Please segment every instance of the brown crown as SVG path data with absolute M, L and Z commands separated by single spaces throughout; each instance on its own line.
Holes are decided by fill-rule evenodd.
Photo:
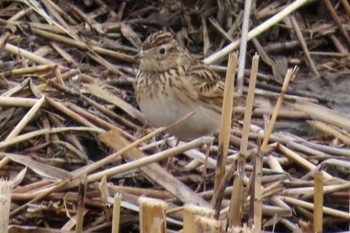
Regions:
M 143 42 L 142 47 L 142 49 L 146 50 L 150 48 L 156 47 L 163 44 L 168 43 L 174 40 L 174 39 L 173 35 L 169 32 L 165 31 L 159 31 L 157 32 L 156 32 L 147 37 L 147 39 Z

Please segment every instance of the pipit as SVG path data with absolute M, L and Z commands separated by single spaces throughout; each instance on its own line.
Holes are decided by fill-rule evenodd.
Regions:
M 224 84 L 220 79 L 219 75 L 214 72 L 209 66 L 190 54 L 186 49 L 179 45 L 170 32 L 160 31 L 150 35 L 142 44 L 142 48 L 139 54 L 140 64 L 136 79 L 136 86 L 135 88 L 138 105 L 148 121 L 153 125 L 157 127 L 168 126 L 190 113 L 194 111 L 194 115 L 169 129 L 168 132 L 181 140 L 189 140 L 197 138 L 201 136 L 210 135 L 219 129 L 224 89 Z M 235 93 L 235 99 L 240 99 L 239 95 Z

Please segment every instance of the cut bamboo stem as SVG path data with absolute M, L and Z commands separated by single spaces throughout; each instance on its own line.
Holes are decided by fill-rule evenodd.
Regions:
M 315 193 L 314 194 L 314 210 L 313 215 L 314 231 L 315 233 L 319 233 L 323 232 L 323 210 L 322 212 L 323 204 L 323 176 L 321 172 L 317 172 L 316 174 L 315 172 L 314 181 L 315 181 L 314 186 Z
M 248 152 L 248 146 L 249 132 L 251 121 L 254 99 L 254 94 L 258 69 L 259 61 L 259 56 L 255 55 L 252 60 L 252 66 L 250 78 L 249 83 L 247 99 L 246 104 L 246 110 L 244 116 L 244 120 L 242 132 L 242 136 L 241 140 L 239 158 L 238 156 L 237 176 L 235 176 L 234 183 L 235 190 L 232 194 L 231 201 L 231 205 L 229 217 L 230 218 L 229 223 L 229 227 L 232 227 L 234 225 L 238 226 L 241 225 L 241 221 L 243 212 L 243 208 L 244 202 L 241 200 L 245 199 L 242 197 L 243 193 L 243 179 L 245 175 L 245 162 Z M 234 195 L 241 195 L 238 197 L 234 197 Z
M 58 81 L 61 85 L 65 87 L 65 86 L 64 82 L 62 78 L 61 69 L 60 70 L 59 66 L 56 66 L 54 70 L 55 75 Z
M 139 215 L 140 219 L 140 233 L 166 233 L 166 220 L 165 209 L 167 208 L 167 204 L 163 201 L 151 198 L 144 197 L 140 197 L 139 200 L 139 205 L 140 211 Z
M 195 217 L 198 216 L 204 216 L 213 218 L 214 214 L 214 211 L 210 209 L 193 205 L 191 204 L 187 204 L 184 206 L 183 215 L 183 233 L 191 233 L 196 232 L 196 226 Z
M 0 211 L 1 215 L 0 220 L 0 232 L 2 233 L 6 233 L 8 232 L 9 218 L 10 211 L 11 195 L 12 183 L 8 181 L 2 180 L 0 180 Z
M 200 216 L 196 216 L 195 219 L 196 228 L 195 231 L 189 232 L 187 233 L 224 233 L 223 224 L 223 222 L 219 220 L 217 220 L 213 218 L 204 217 Z
M 246 157 L 247 153 L 248 146 L 249 132 L 251 120 L 254 101 L 254 94 L 256 83 L 257 74 L 259 62 L 259 56 L 255 55 L 252 60 L 252 64 L 251 75 L 250 75 L 248 91 L 246 106 L 245 110 L 243 127 L 242 132 L 242 138 L 240 148 L 240 154 L 244 156 L 242 158 Z M 245 174 L 241 174 L 239 175 L 243 175 Z
M 286 93 L 289 82 L 292 77 L 295 73 L 296 72 L 296 68 L 292 69 L 288 69 L 287 74 L 286 74 L 282 88 L 281 93 L 276 104 L 273 114 L 272 114 L 269 126 L 265 133 L 264 139 L 261 147 L 261 151 L 264 153 L 273 129 L 276 121 L 277 119 L 278 113 L 283 101 L 284 95 Z
M 120 210 L 122 197 L 120 193 L 116 193 L 114 196 L 113 214 L 112 227 L 112 233 L 119 233 L 120 223 Z
M 76 233 L 82 233 L 83 231 L 84 213 L 86 192 L 87 186 L 87 179 L 86 175 L 85 175 L 81 177 L 79 185 L 79 194 L 78 203 L 77 214 L 76 229 Z
M 241 225 L 242 221 L 243 211 L 244 202 L 243 189 L 243 180 L 239 178 L 236 176 L 234 180 L 233 189 L 232 193 L 231 194 L 231 198 L 229 214 L 229 227 L 232 227 Z
M 289 82 L 293 75 L 295 74 L 296 68 L 292 69 L 289 69 L 287 72 L 282 86 L 281 93 L 278 99 L 273 113 L 271 117 L 270 123 L 265 133 L 263 141 L 261 147 L 261 153 L 258 153 L 255 162 L 255 174 L 254 191 L 255 195 L 254 202 L 254 232 L 257 233 L 261 231 L 262 221 L 262 206 L 261 187 L 262 165 L 262 157 L 265 152 L 276 121 L 277 119 L 278 113 L 283 101 L 284 93 L 286 93 Z
M 242 226 L 238 226 L 230 228 L 228 228 L 227 233 L 252 233 L 253 231 L 254 230 L 250 227 L 249 227 L 245 224 Z
M 237 53 L 233 54 L 230 54 L 228 60 L 228 66 L 226 76 L 223 105 L 223 108 L 221 116 L 221 120 L 219 140 L 219 149 L 217 159 L 217 165 L 215 175 L 214 192 L 219 192 L 219 187 L 224 176 L 229 144 L 229 139 L 231 126 L 232 114 L 232 109 L 234 94 L 234 79 L 236 71 L 237 63 Z M 222 201 L 217 199 L 211 201 L 215 204 L 213 205 L 219 208 L 221 207 L 215 203 Z M 213 195 L 217 197 L 220 195 Z M 217 212 L 220 210 L 216 210 Z

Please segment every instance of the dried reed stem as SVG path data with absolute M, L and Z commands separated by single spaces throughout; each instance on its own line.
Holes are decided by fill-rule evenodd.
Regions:
M 40 108 L 44 102 L 45 100 L 45 96 L 44 96 L 38 100 L 28 112 L 21 120 L 11 132 L 4 141 L 9 140 L 17 136 L 28 123 L 34 116 Z M 10 160 L 8 157 L 5 157 L 0 163 L 0 167 L 2 167 L 6 165 Z
M 90 165 L 88 165 L 80 169 L 75 173 L 75 177 L 79 177 L 80 175 L 89 173 L 101 167 L 113 162 L 114 160 L 124 153 L 134 148 L 135 148 L 146 141 L 163 132 L 169 128 L 170 127 L 184 120 L 193 115 L 194 114 L 188 114 L 188 115 L 179 120 L 168 127 L 161 127 L 139 139 L 119 150 L 117 152 L 110 155 Z M 107 133 L 106 134 L 112 133 L 114 137 L 120 138 L 121 134 L 119 130 L 113 129 Z M 103 137 L 103 135 L 100 136 Z
M 134 118 L 145 124 L 146 124 L 142 113 L 131 105 L 125 101 L 115 95 L 113 95 L 107 92 L 100 87 L 94 84 L 95 85 L 87 85 L 83 86 L 87 89 L 87 91 L 96 96 L 106 101 L 111 103 L 120 108 Z
M 339 191 L 344 191 L 350 189 L 350 182 L 345 182 L 347 183 L 334 185 L 325 186 L 323 187 L 323 191 L 324 195 L 332 193 Z M 301 197 L 304 199 L 308 199 L 313 197 L 311 196 L 314 196 L 314 187 L 310 187 L 311 190 L 308 190 L 308 188 L 299 188 L 302 190 L 296 189 L 294 190 L 296 190 L 300 193 L 298 194 L 305 194 Z M 293 196 L 293 189 L 288 189 Z
M 88 165 L 82 168 L 78 171 L 74 172 L 74 177 L 77 178 L 84 174 L 86 174 L 93 171 L 101 166 L 103 166 L 111 162 L 116 158 L 122 154 L 133 148 L 146 140 L 147 140 L 157 134 L 162 132 L 167 129 L 166 127 L 162 127 L 149 134 L 137 141 L 128 145 L 121 149 L 117 152 L 99 161 L 99 166 L 90 166 Z M 55 191 L 61 190 L 62 188 L 67 187 L 68 183 L 71 187 L 75 187 L 78 183 L 77 184 L 76 182 L 74 186 L 72 181 L 67 179 L 60 182 L 50 189 L 29 201 L 11 212 L 11 216 L 13 216 L 21 211 L 25 208 L 31 203 L 33 203 L 45 197 L 51 193 Z M 60 128 L 61 132 L 62 131 L 72 128 L 64 128 L 62 129 Z M 76 127 L 73 129 L 80 129 L 81 127 Z M 53 131 L 51 130 L 44 130 L 47 131 Z M 90 128 L 85 128 L 83 127 L 84 129 L 88 129 Z M 17 138 L 22 136 L 22 135 L 17 137 Z M 117 130 L 116 133 L 118 134 Z
M 295 206 L 299 206 L 309 210 L 313 210 L 314 209 L 314 205 L 311 203 L 294 198 L 285 196 L 286 197 L 282 197 L 282 201 L 283 200 Z M 330 215 L 334 217 L 345 219 L 350 221 L 350 214 L 346 212 L 337 210 L 332 208 L 327 207 L 323 207 L 323 213 L 326 214 Z
M 316 76 L 319 77 L 320 75 L 317 69 L 315 64 L 312 59 L 309 51 L 307 47 L 307 45 L 300 29 L 298 23 L 293 15 L 289 17 L 291 18 L 290 19 L 293 27 L 298 39 L 299 40 L 309 65 L 311 68 L 311 69 Z
M 350 37 L 348 33 L 344 28 L 340 19 L 337 14 L 335 9 L 334 8 L 332 4 L 329 0 L 323 0 L 323 1 L 327 8 L 330 13 L 330 14 L 337 26 L 342 36 L 345 40 L 347 43 L 349 47 L 350 45 Z
M 239 52 L 240 55 L 238 63 L 237 80 L 237 91 L 239 95 L 242 95 L 243 91 L 243 87 L 244 71 L 246 59 L 247 48 L 248 38 L 247 40 L 248 34 L 247 36 L 249 29 L 249 23 L 250 19 L 251 11 L 252 0 L 247 0 L 243 2 L 245 3 L 244 8 L 243 18 L 241 36 L 241 40 Z
M 303 167 L 310 171 L 314 171 L 316 168 L 316 166 L 293 151 L 281 144 L 279 144 L 278 147 L 279 149 L 285 156 L 294 161 Z M 326 179 L 331 179 L 332 177 L 332 176 L 324 171 L 322 171 L 323 174 Z
M 176 178 L 157 163 L 152 163 L 145 166 L 138 168 L 150 179 L 164 188 L 185 203 L 193 203 L 197 204 L 201 206 L 210 206 L 207 202 L 197 194 L 191 190 L 188 186 L 185 185 Z M 130 144 L 125 138 L 118 136 L 117 132 L 109 132 L 99 137 L 102 142 L 106 144 L 112 149 L 118 151 L 122 149 Z M 123 157 L 129 160 L 136 160 L 147 156 L 145 154 L 136 148 L 132 148 L 130 151 L 126 151 L 123 155 Z M 178 191 L 181 190 L 181 192 Z
M 29 98 L 17 97 L 9 97 L 1 96 L 0 99 L 0 106 L 6 106 L 23 107 L 31 107 L 36 103 L 38 102 L 38 99 Z
M 328 134 L 332 135 L 340 140 L 348 146 L 350 146 L 350 138 L 346 135 L 340 132 L 341 131 L 334 128 L 336 127 L 333 127 L 322 122 L 318 121 L 307 121 L 307 123 L 308 123 L 314 127 Z
M 269 28 L 276 24 L 287 16 L 292 13 L 300 7 L 304 5 L 310 1 L 311 0 L 297 0 L 284 9 L 277 14 L 272 17 L 249 32 L 248 35 L 247 39 L 248 41 L 262 33 Z M 239 43 L 240 45 L 240 40 L 236 40 L 225 47 L 219 51 L 204 59 L 204 62 L 211 64 L 215 63 L 223 59 L 228 54 L 238 47 Z
M 52 70 L 56 68 L 58 66 L 55 64 L 45 64 L 43 65 L 39 65 L 32 67 L 28 67 L 24 68 L 14 69 L 9 71 L 5 71 L 0 73 L 0 76 L 6 76 L 4 77 L 10 76 L 21 75 L 30 73 L 34 73 L 39 72 Z
M 22 56 L 34 62 L 41 64 L 53 64 L 53 62 L 47 59 L 43 58 L 25 50 L 15 46 L 7 43 L 5 47 L 5 49 L 6 51 L 17 55 Z
M 98 133 L 102 133 L 106 131 L 97 128 L 81 127 L 59 127 L 57 128 L 47 129 L 43 129 L 20 135 L 4 141 L 0 142 L 0 149 L 25 141 L 31 138 L 47 134 L 62 133 L 69 131 L 86 131 Z
M 98 128 L 96 126 L 89 121 L 82 117 L 80 115 L 69 109 L 61 103 L 51 98 L 47 97 L 46 96 L 46 101 L 52 106 L 66 115 L 72 118 L 76 121 L 88 127 L 94 128 Z
M 341 0 L 341 2 L 346 11 L 348 15 L 349 17 L 350 15 L 350 6 L 348 0 Z
M 290 106 L 296 109 L 304 112 L 317 119 L 319 119 L 326 122 L 334 125 L 340 128 L 345 128 L 346 130 L 350 130 L 350 115 L 348 114 L 342 113 L 323 106 L 316 104 L 308 102 L 302 101 L 298 101 L 294 104 L 287 104 Z
M 194 140 L 190 142 L 182 144 L 178 146 L 155 154 L 129 162 L 124 164 L 101 171 L 88 176 L 88 182 L 96 181 L 100 179 L 105 176 L 109 177 L 120 173 L 133 170 L 133 169 L 142 167 L 147 165 L 164 159 L 184 152 L 191 149 L 200 147 L 201 146 L 212 142 L 212 138 L 207 136 L 206 137 L 202 137 Z
M 45 100 L 45 96 L 42 96 L 21 120 L 11 132 L 6 138 L 6 140 L 10 139 L 17 136 L 28 123 L 35 115 L 38 112 Z

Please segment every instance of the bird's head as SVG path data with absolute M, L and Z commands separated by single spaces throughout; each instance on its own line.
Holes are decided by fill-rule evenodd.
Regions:
M 188 65 L 191 59 L 189 54 L 187 50 L 180 46 L 173 36 L 170 32 L 163 31 L 159 31 L 150 35 L 143 43 L 140 53 L 137 56 L 140 61 L 140 69 L 145 71 L 156 72 L 162 72 L 178 67 L 176 66 Z

